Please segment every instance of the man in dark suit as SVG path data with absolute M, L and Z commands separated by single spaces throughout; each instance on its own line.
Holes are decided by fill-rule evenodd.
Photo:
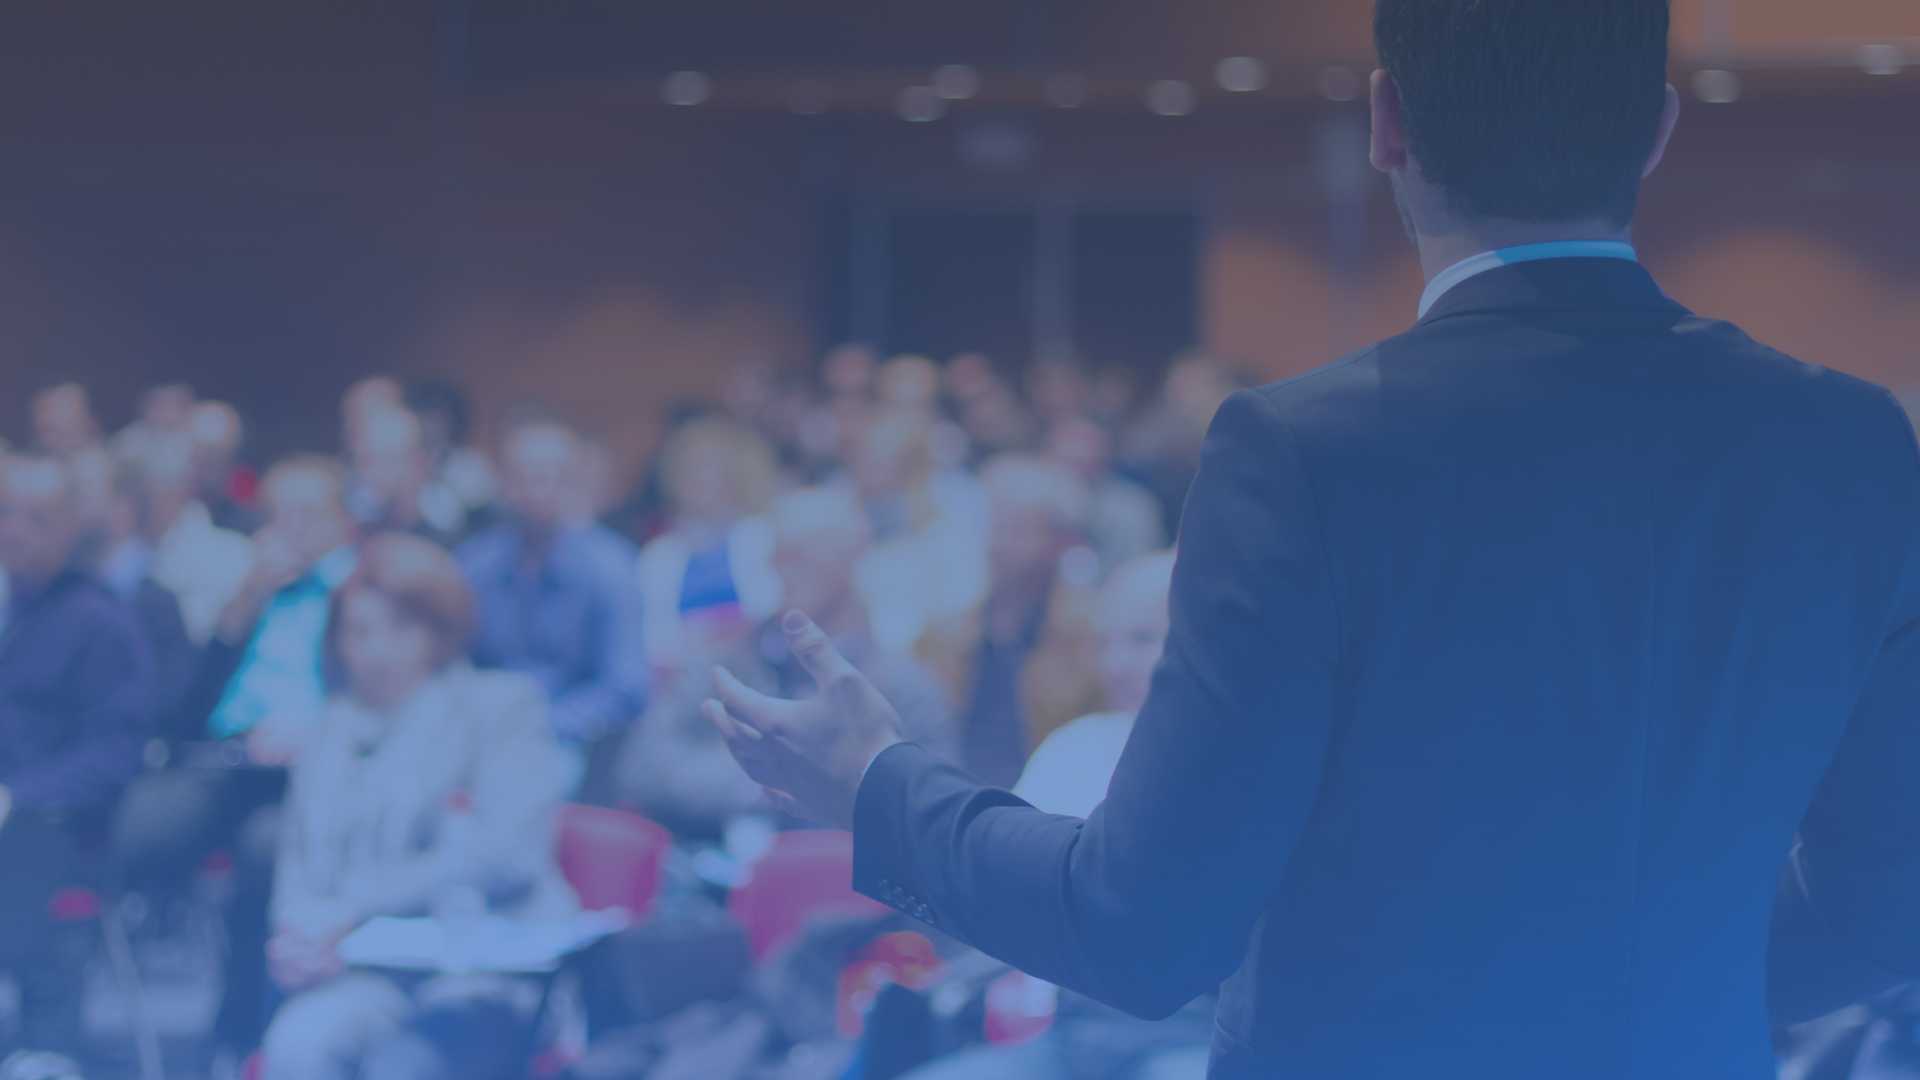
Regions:
M 1627 244 L 1639 181 L 1658 162 L 1678 109 L 1665 81 L 1667 0 L 1378 0 L 1372 160 L 1391 177 L 1431 282 L 1412 330 L 1313 373 L 1231 397 L 1216 418 L 1184 516 L 1167 651 L 1104 802 L 1086 821 L 1045 815 L 894 739 L 885 704 L 802 615 L 788 625 L 825 691 L 808 702 L 772 702 L 732 683 L 708 710 L 751 775 L 816 815 L 855 828 L 857 887 L 1037 975 L 1145 1016 L 1161 1016 L 1220 982 L 1214 1077 L 1757 1078 L 1772 1074 L 1768 1025 L 1846 1003 L 1920 968 L 1920 561 L 1920 459 L 1908 419 L 1881 388 L 1780 355 L 1665 298 Z

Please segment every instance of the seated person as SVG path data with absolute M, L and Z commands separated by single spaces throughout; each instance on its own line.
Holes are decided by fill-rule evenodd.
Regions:
M 116 863 L 128 880 L 146 889 L 178 887 L 210 851 L 230 848 L 234 858 L 234 893 L 227 910 L 229 944 L 216 1040 L 238 1052 L 258 1041 L 267 987 L 262 963 L 277 807 L 285 787 L 284 767 L 320 714 L 324 698 L 322 645 L 331 597 L 353 567 L 355 530 L 345 504 L 343 474 L 328 458 L 298 456 L 270 469 L 261 488 L 268 521 L 251 545 L 251 561 L 243 580 L 220 613 L 175 718 L 164 733 L 175 746 L 175 768 L 145 773 L 130 787 L 114 828 Z
M 271 1022 L 262 1052 L 267 1080 L 369 1077 L 409 1079 L 512 1076 L 536 1002 L 536 987 L 508 976 L 414 975 L 343 969 L 336 947 L 344 935 L 373 917 L 486 914 L 535 919 L 566 917 L 577 905 L 554 859 L 554 817 L 568 780 L 568 763 L 551 736 L 539 687 L 521 675 L 476 672 L 463 661 L 473 625 L 473 598 L 452 558 L 430 541 L 390 533 L 366 543 L 358 567 L 334 600 L 327 638 L 328 667 L 335 677 L 324 719 L 293 765 L 274 888 L 270 962 L 276 982 L 291 996 Z
M 406 531 L 452 548 L 466 536 L 466 509 L 456 500 L 435 497 L 434 478 L 435 463 L 424 424 L 416 414 L 399 404 L 370 411 L 351 427 L 355 440 L 346 448 L 352 476 L 349 503 L 361 525 L 369 531 Z
M 1034 455 L 1016 454 L 995 457 L 983 470 L 981 483 L 986 493 L 988 587 L 979 603 L 965 617 L 946 620 L 932 629 L 916 650 L 952 687 L 959 705 L 960 761 L 985 784 L 1011 786 L 1037 741 L 1028 702 L 1043 700 L 1055 706 L 1075 698 L 1073 679 L 1083 673 L 1071 660 L 1073 648 L 1046 648 L 1049 626 L 1070 626 L 1055 608 L 1072 595 L 1069 552 L 1083 545 L 1087 494 L 1079 478 L 1063 466 Z M 1029 671 L 1044 662 L 1043 678 L 1036 683 Z M 1071 635 L 1060 635 L 1055 641 L 1071 645 Z M 1066 712 L 1060 719 L 1079 714 L 1085 706 Z
M 777 484 L 777 463 L 767 442 L 751 430 L 726 419 L 707 418 L 689 421 L 673 433 L 662 452 L 661 471 L 669 513 L 665 530 L 641 548 L 637 569 L 645 627 L 643 637 L 657 690 L 690 667 L 723 651 L 778 608 L 780 583 L 770 564 L 771 534 L 762 516 Z
M 0 971 L 10 972 L 21 986 L 28 1039 L 44 1046 L 69 1042 L 77 1026 L 78 987 L 72 969 L 49 954 L 47 903 L 57 889 L 77 883 L 70 875 L 82 840 L 93 834 L 140 765 L 140 746 L 147 733 L 154 674 L 150 652 L 127 605 L 78 564 L 83 525 L 75 482 L 68 464 L 50 458 L 16 457 L 0 460 L 0 567 L 5 571 L 7 599 L 0 639 Z
M 1171 553 L 1142 556 L 1118 567 L 1103 588 L 1100 597 L 1100 671 L 1108 710 L 1074 720 L 1050 735 L 1030 758 L 1013 791 L 1040 810 L 1084 818 L 1102 801 L 1165 644 L 1169 623 L 1168 600 L 1173 564 Z M 1211 1001 L 1194 1004 L 1164 1022 L 1141 1021 L 1080 997 L 1062 997 L 1053 1027 L 1035 1040 L 1010 1047 L 983 1047 L 934 1063 L 910 1074 L 912 1080 L 960 1080 L 981 1075 L 1013 1080 L 1120 1078 L 1124 1080 L 1198 1080 L 1206 1074 L 1212 1012 Z
M 939 751 L 951 750 L 950 712 L 937 679 L 908 653 L 878 645 L 871 632 L 868 610 L 855 582 L 857 568 L 872 544 L 871 528 L 854 494 L 842 488 L 813 488 L 777 498 L 767 516 L 773 535 L 772 563 L 787 603 L 809 612 L 849 658 L 860 664 L 898 709 L 906 736 Z M 699 703 L 711 694 L 711 664 L 697 664 L 654 704 L 622 749 L 616 767 L 619 798 L 685 836 L 715 838 L 732 817 L 765 807 L 761 791 L 737 767 L 711 724 L 700 714 Z M 790 654 L 778 625 L 770 620 L 759 625 L 745 648 L 709 661 L 724 661 L 733 672 L 786 695 L 808 691 L 813 684 Z
M 587 747 L 626 727 L 639 715 L 646 689 L 646 660 L 641 641 L 641 617 L 635 573 L 637 553 L 628 541 L 580 516 L 585 460 L 581 442 L 571 430 L 550 420 L 523 422 L 508 433 L 502 455 L 504 519 L 460 546 L 458 560 L 477 598 L 477 622 L 473 658 L 477 665 L 532 676 L 552 702 L 549 718 L 555 733 L 576 757 L 576 771 L 584 765 Z
M 187 436 L 159 436 L 147 441 L 139 458 L 131 462 L 140 491 L 143 537 L 153 550 L 149 576 L 175 595 L 188 635 L 196 648 L 211 639 L 216 621 L 241 588 L 252 563 L 252 543 L 246 535 L 218 526 L 198 491 L 193 447 Z

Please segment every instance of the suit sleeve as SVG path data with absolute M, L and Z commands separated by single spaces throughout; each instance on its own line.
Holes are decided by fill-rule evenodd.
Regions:
M 915 746 L 897 746 L 876 759 L 858 793 L 855 818 L 855 887 L 1034 975 L 1142 1017 L 1165 1018 L 1237 969 L 1256 921 L 1279 881 L 1316 797 L 1328 743 L 1339 632 L 1329 565 L 1305 468 L 1272 404 L 1257 391 L 1229 398 L 1214 421 L 1184 514 L 1171 598 L 1171 627 L 1166 651 L 1103 802 L 1086 821 L 1041 813 L 1007 792 L 987 789 Z
M 1920 781 L 1920 540 L 1910 523 L 1903 578 L 1896 588 L 1893 627 L 1877 654 L 1835 756 L 1805 817 L 1776 900 L 1769 956 L 1769 998 L 1775 1021 L 1784 1023 L 1810 1019 L 1866 999 L 1920 975 Z M 1920 517 L 1920 462 L 1909 430 L 1906 435 L 1906 483 L 1896 502 L 1909 508 L 1908 523 Z

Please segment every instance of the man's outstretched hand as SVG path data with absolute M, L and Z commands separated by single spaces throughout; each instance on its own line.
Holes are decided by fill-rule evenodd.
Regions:
M 804 613 L 792 611 L 781 622 L 790 650 L 820 688 L 818 696 L 794 702 L 767 696 L 747 687 L 722 667 L 715 670 L 717 700 L 705 701 L 702 712 L 719 729 L 736 761 L 790 813 L 833 826 L 850 827 L 858 788 L 868 766 L 881 752 L 901 741 L 898 714 L 875 687 L 838 652 L 826 635 Z

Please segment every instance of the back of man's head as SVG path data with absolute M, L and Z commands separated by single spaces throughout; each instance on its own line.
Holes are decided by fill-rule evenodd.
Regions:
M 1375 37 L 1381 64 L 1397 89 L 1409 148 L 1425 181 L 1443 191 L 1453 212 L 1468 218 L 1540 223 L 1601 219 L 1622 226 L 1632 218 L 1642 176 L 1654 147 L 1665 103 L 1669 0 L 1376 0 Z

